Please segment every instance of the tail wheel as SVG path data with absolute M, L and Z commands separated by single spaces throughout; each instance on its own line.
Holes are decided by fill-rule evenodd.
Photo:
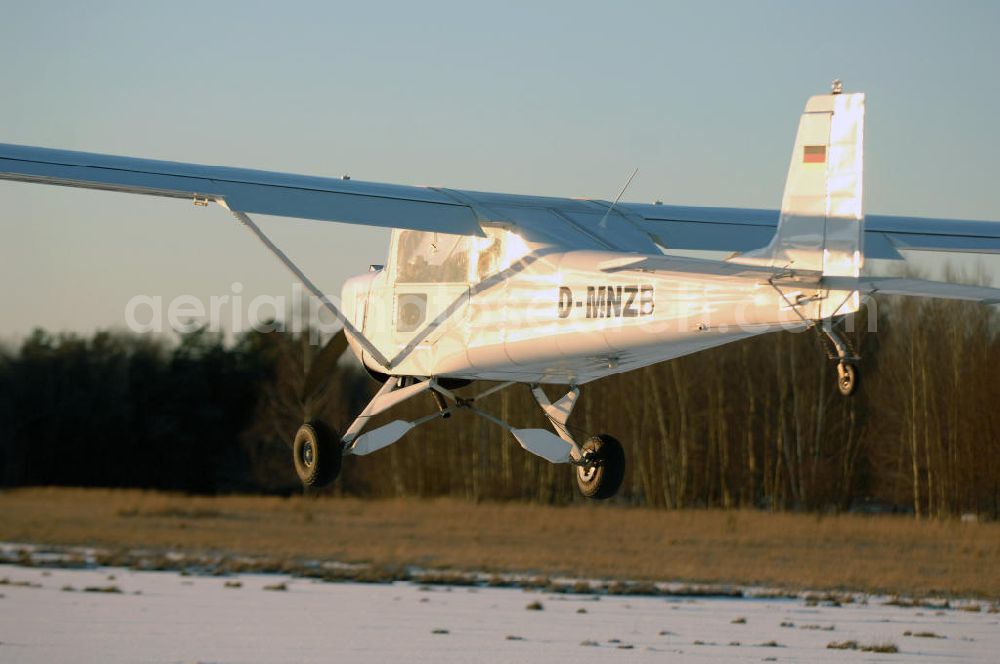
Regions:
M 856 391 L 858 382 L 858 373 L 856 368 L 853 364 L 841 362 L 837 367 L 838 381 L 838 389 L 843 396 L 848 396 L 852 394 Z
M 625 454 L 620 442 L 610 435 L 602 434 L 590 438 L 582 447 L 583 459 L 592 463 L 576 466 L 576 478 L 579 489 L 584 497 L 601 500 L 608 499 L 617 493 L 623 481 L 625 472 Z
M 322 488 L 331 484 L 339 474 L 342 461 L 342 452 L 339 438 L 332 429 L 320 421 L 310 421 L 302 425 L 296 434 L 293 444 L 293 460 L 296 472 L 305 488 Z

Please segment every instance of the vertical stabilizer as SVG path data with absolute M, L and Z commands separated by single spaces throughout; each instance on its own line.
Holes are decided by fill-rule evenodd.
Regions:
M 734 262 L 761 264 L 798 271 L 813 271 L 832 276 L 858 276 L 863 263 L 862 243 L 864 218 L 862 198 L 863 172 L 863 135 L 865 96 L 861 93 L 846 94 L 835 93 L 810 97 L 800 120 L 781 206 L 780 222 L 769 246 L 734 257 Z

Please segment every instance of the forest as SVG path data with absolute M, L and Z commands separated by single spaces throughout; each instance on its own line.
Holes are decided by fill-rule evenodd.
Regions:
M 959 302 L 879 297 L 858 315 L 850 335 L 862 353 L 860 390 L 848 399 L 837 393 L 833 369 L 814 331 L 768 334 L 584 385 L 570 427 L 578 439 L 607 432 L 622 441 L 629 462 L 625 483 L 615 502 L 669 509 L 708 507 L 801 511 L 893 511 L 934 518 L 974 513 L 987 520 L 1000 518 L 1000 336 L 995 308 Z M 15 347 L 0 348 L 0 486 L 52 485 L 150 488 L 197 494 L 260 493 L 285 495 L 302 491 L 291 464 L 290 441 L 303 419 L 320 418 L 342 432 L 378 387 L 335 336 L 325 347 L 309 344 L 309 333 L 249 332 L 230 342 L 203 329 L 176 339 L 105 330 L 86 338 L 37 330 Z M 371 497 L 451 495 L 472 500 L 512 500 L 559 504 L 579 501 L 570 467 L 551 465 L 522 450 L 508 432 L 467 412 L 416 428 L 395 445 L 367 457 L 348 457 L 332 493 Z M 517 426 L 547 426 L 527 387 L 515 386 L 484 400 L 483 407 Z M 431 396 L 423 395 L 380 417 L 380 421 L 414 418 L 434 411 Z M 559 386 L 547 386 L 551 398 L 560 395 Z

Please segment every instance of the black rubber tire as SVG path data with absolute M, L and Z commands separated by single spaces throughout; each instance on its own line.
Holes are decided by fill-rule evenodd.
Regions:
M 342 463 L 342 451 L 339 438 L 332 429 L 320 421 L 314 420 L 303 424 L 297 432 L 293 442 L 293 460 L 296 471 L 304 487 L 319 489 L 330 485 L 338 477 Z
M 575 473 L 578 487 L 583 496 L 593 499 L 602 500 L 610 498 L 616 494 L 622 485 L 625 473 L 625 454 L 620 442 L 612 436 L 605 434 L 600 434 L 589 439 L 581 448 L 585 457 L 592 456 L 596 458 L 597 464 L 589 469 L 584 467 L 575 467 Z
M 838 389 L 843 396 L 851 396 L 857 389 L 859 378 L 859 373 L 854 365 L 849 363 L 844 363 L 842 372 L 838 366 L 837 379 Z

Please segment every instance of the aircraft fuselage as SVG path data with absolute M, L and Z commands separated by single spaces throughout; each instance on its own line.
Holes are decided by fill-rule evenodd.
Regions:
M 634 270 L 608 271 L 602 267 L 642 257 L 635 254 L 597 251 L 559 251 L 535 246 L 508 267 L 476 283 L 414 283 L 394 281 L 394 265 L 351 279 L 345 284 L 343 295 L 344 312 L 390 361 L 391 366 L 381 365 L 353 342 L 351 346 L 369 368 L 382 373 L 535 383 L 579 384 L 770 331 L 805 328 L 819 313 L 820 302 L 849 300 L 851 293 L 821 293 L 805 288 L 776 288 L 765 278 Z M 789 304 L 789 297 L 803 304 L 795 310 Z

